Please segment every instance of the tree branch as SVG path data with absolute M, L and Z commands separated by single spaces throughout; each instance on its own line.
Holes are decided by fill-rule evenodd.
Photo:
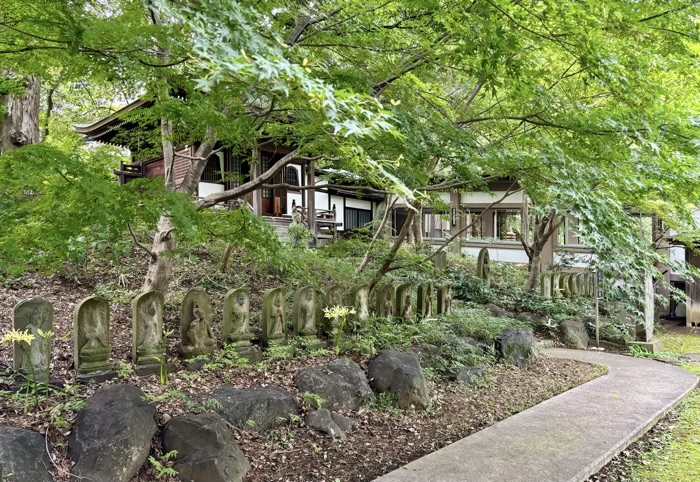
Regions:
M 133 240 L 137 247 L 138 247 L 145 251 L 150 257 L 152 262 L 156 262 L 157 256 L 151 250 L 140 242 L 138 240 L 133 230 L 129 224 L 127 224 L 128 229 L 132 236 Z

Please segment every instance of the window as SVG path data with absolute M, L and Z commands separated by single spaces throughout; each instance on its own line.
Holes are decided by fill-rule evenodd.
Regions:
M 284 183 L 289 185 L 298 186 L 300 185 L 299 180 L 299 174 L 296 168 L 292 166 L 287 166 L 285 170 L 285 177 L 283 180 Z M 290 188 L 289 191 L 294 192 L 299 192 L 299 190 Z
M 521 210 L 496 210 L 494 214 L 494 224 L 496 228 L 495 233 L 497 239 L 507 241 L 519 241 L 521 238 L 522 223 Z
M 423 211 L 423 226 L 424 236 L 428 238 L 443 238 L 449 235 L 450 231 L 450 224 L 446 214 L 427 212 Z
M 364 227 L 372 222 L 372 210 L 366 210 L 346 207 L 344 211 L 344 230 L 347 231 Z
M 559 225 L 557 236 L 557 244 L 561 246 L 562 245 L 577 245 L 581 244 L 579 237 L 576 233 L 577 221 L 573 219 L 569 218 L 565 218 L 563 222 Z
M 216 183 L 224 183 L 225 169 L 225 157 L 223 152 L 218 152 L 209 158 L 202 174 L 201 179 L 203 182 Z
M 478 212 L 469 210 L 465 210 L 464 213 L 464 226 L 469 226 L 463 235 L 467 239 L 479 239 L 483 238 L 482 216 L 482 212 Z

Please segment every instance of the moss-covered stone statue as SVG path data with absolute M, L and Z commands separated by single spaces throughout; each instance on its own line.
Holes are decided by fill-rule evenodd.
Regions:
M 137 367 L 155 365 L 160 366 L 164 363 L 165 345 L 163 338 L 163 316 L 164 298 L 163 294 L 157 291 L 151 291 L 140 294 L 131 301 L 133 330 L 132 337 L 132 358 Z
M 110 314 L 109 303 L 105 299 L 95 296 L 90 296 L 79 302 L 74 311 L 73 320 L 74 362 L 75 369 L 79 376 L 110 371 L 110 362 L 111 346 L 109 340 L 109 330 Z
M 436 314 L 445 316 L 451 314 L 452 296 L 452 288 L 450 284 L 446 284 L 438 287 L 437 290 L 437 301 Z
M 405 323 L 413 323 L 415 320 L 415 315 L 412 304 L 412 299 L 413 285 L 409 283 L 398 286 L 396 294 L 396 304 L 395 315 Z
M 382 317 L 390 321 L 394 318 L 396 293 L 396 286 L 393 284 L 388 284 L 378 289 L 376 297 L 376 307 L 378 316 Z
M 490 256 L 487 248 L 482 248 L 479 252 L 477 262 L 476 275 L 482 280 L 483 284 L 486 288 L 490 287 L 492 279 L 490 264 Z
M 53 307 L 49 302 L 41 298 L 32 298 L 20 302 L 15 307 L 13 313 L 13 328 L 18 331 L 25 331 L 34 336 L 32 343 L 13 341 L 13 366 L 15 370 L 24 374 L 38 383 L 46 383 L 49 379 L 53 317 Z
M 250 346 L 253 335 L 250 324 L 250 296 L 248 290 L 243 288 L 229 290 L 224 297 L 223 312 L 222 335 L 224 343 L 232 345 L 235 347 L 245 347 Z
M 275 288 L 266 291 L 263 296 L 262 329 L 262 341 L 265 346 L 277 345 L 286 343 L 285 332 L 286 306 L 286 290 L 283 288 Z
M 216 339 L 213 333 L 212 325 L 213 315 L 211 304 L 209 297 L 205 290 L 201 288 L 193 288 L 186 293 L 181 306 L 180 321 L 181 343 L 180 352 L 183 358 L 187 359 L 210 354 L 214 352 L 216 348 Z
M 430 282 L 417 286 L 417 314 L 420 319 L 428 318 L 432 316 L 433 302 L 433 286 Z
M 362 285 L 357 285 L 353 287 L 350 294 L 352 305 L 356 311 L 355 319 L 362 325 L 369 317 L 369 285 L 364 284 Z
M 552 280 L 551 273 L 541 273 L 540 276 L 540 295 L 544 298 L 548 299 L 552 298 Z
M 560 282 L 562 273 L 560 272 L 552 272 L 551 275 L 551 280 L 552 298 L 560 298 L 563 296 L 563 292 L 561 288 Z
M 293 322 L 294 335 L 304 338 L 307 342 L 318 343 L 316 318 L 317 314 L 317 302 L 316 289 L 312 287 L 301 287 L 296 291 L 294 299 L 293 310 L 294 317 Z
M 344 292 L 345 291 L 342 285 L 333 285 L 328 288 L 324 295 L 324 299 L 323 308 L 343 307 Z M 342 320 L 336 316 L 329 318 L 321 310 L 323 318 L 323 324 L 324 330 L 329 339 L 334 340 L 340 331 Z

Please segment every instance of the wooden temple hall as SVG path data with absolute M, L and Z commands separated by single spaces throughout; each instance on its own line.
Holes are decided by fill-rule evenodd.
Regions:
M 264 217 L 277 231 L 280 237 L 284 238 L 291 223 L 293 212 L 301 213 L 304 223 L 315 233 L 319 243 L 323 243 L 342 233 L 366 226 L 374 219 L 379 204 L 385 200 L 382 194 L 359 194 L 354 190 L 345 190 L 337 185 L 325 188 L 328 182 L 320 178 L 326 171 L 314 168 L 313 163 L 299 160 L 288 165 L 271 181 L 270 185 L 284 184 L 292 186 L 318 185 L 318 190 L 304 190 L 288 187 L 256 190 L 245 198 L 228 203 L 224 207 L 238 207 L 245 202 L 254 213 Z M 121 184 L 137 178 L 163 176 L 165 169 L 163 157 L 153 134 L 144 129 L 144 122 L 138 119 L 138 111 L 147 109 L 151 105 L 150 101 L 138 100 L 107 117 L 89 125 L 75 125 L 75 130 L 89 141 L 111 144 L 129 149 L 132 160 L 130 164 L 122 163 L 114 172 Z M 290 152 L 291 148 L 262 142 L 257 153 L 251 152 L 249 156 L 234 155 L 228 147 L 211 155 L 197 188 L 195 199 L 200 199 L 210 194 L 234 188 L 265 171 L 281 158 Z M 183 181 L 191 163 L 187 156 L 194 156 L 197 147 L 185 145 L 177 148 L 174 166 L 176 186 Z M 256 158 L 261 162 L 250 162 Z

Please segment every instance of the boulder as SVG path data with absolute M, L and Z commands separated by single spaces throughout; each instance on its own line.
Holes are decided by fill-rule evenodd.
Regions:
M 321 408 L 321 409 L 314 411 L 308 413 L 305 418 L 305 424 L 310 428 L 342 440 L 346 440 L 346 437 L 344 433 L 333 419 L 331 412 L 327 409 Z
M 356 410 L 366 403 L 374 401 L 375 397 L 369 385 L 366 375 L 359 365 L 350 359 L 342 358 L 330 362 L 322 366 L 305 368 L 299 371 L 295 377 L 295 382 L 301 393 L 311 393 L 319 396 L 324 400 L 320 407 L 332 409 L 347 409 Z
M 222 406 L 217 410 L 228 422 L 239 428 L 252 431 L 261 431 L 270 429 L 279 424 L 281 419 L 289 420 L 290 416 L 299 414 L 299 407 L 294 397 L 285 389 L 279 386 L 274 386 L 246 388 L 239 388 L 225 385 L 214 390 L 213 396 Z
M 579 320 L 575 320 L 566 320 L 561 323 L 559 328 L 561 341 L 568 346 L 574 348 L 584 349 L 588 347 L 589 339 L 589 335 L 586 327 L 583 321 Z
M 408 409 L 414 407 L 426 409 L 430 403 L 430 399 L 427 384 L 420 364 L 415 354 L 408 352 L 402 352 L 389 350 L 381 353 L 370 362 L 368 369 L 371 386 L 378 392 L 388 392 L 397 395 L 399 406 L 403 409 Z
M 462 383 L 472 386 L 478 385 L 483 379 L 483 370 L 481 367 L 471 366 L 463 366 L 450 374 L 450 379 Z
M 7 425 L 0 425 L 0 480 L 4 480 L 16 482 L 54 482 L 49 470 L 52 466 L 45 447 L 46 441 L 43 435 L 33 430 Z
M 177 472 L 180 480 L 191 482 L 241 482 L 244 477 L 251 467 L 238 445 L 226 423 L 222 417 L 214 413 L 202 413 L 175 417 L 167 424 L 163 432 L 163 452 L 178 451 L 174 461 L 174 468 Z
M 531 312 L 520 312 L 515 315 L 516 319 L 523 322 L 536 325 L 540 323 L 541 319 L 541 316 Z
M 337 412 L 331 412 L 331 418 L 337 425 L 343 433 L 349 432 L 352 428 L 354 424 L 354 420 L 341 414 Z
M 488 303 L 483 307 L 493 315 L 491 316 L 498 317 L 507 317 L 511 314 L 508 311 L 501 307 L 492 303 Z
M 132 385 L 114 385 L 100 387 L 87 401 L 86 406 L 79 413 L 69 439 L 68 454 L 74 464 L 72 474 L 96 482 L 128 482 L 137 473 L 149 455 L 152 440 L 157 428 L 154 420 L 155 408 L 144 399 L 145 395 L 141 389 Z
M 511 363 L 523 368 L 531 359 L 533 354 L 532 347 L 534 339 L 533 334 L 531 329 L 515 328 L 509 328 L 502 332 L 496 341 L 496 348 L 497 354 L 507 363 Z

